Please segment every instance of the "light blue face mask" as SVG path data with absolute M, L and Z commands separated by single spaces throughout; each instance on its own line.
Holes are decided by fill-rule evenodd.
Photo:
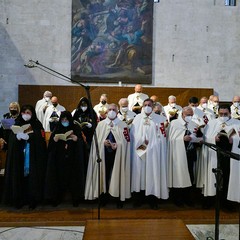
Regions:
M 68 121 L 66 122 L 61 122 L 61 123 L 64 127 L 68 127 L 69 126 L 69 122 Z

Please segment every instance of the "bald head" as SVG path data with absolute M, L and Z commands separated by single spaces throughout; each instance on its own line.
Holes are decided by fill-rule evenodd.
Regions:
M 137 84 L 136 86 L 135 84 L 135 93 L 142 93 L 142 89 L 143 89 L 141 84 Z

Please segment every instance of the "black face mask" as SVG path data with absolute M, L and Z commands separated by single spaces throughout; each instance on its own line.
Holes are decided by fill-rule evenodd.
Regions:
M 18 111 L 16 110 L 10 110 L 11 115 L 15 116 L 16 115 L 18 114 Z
M 106 101 L 104 100 L 100 102 L 104 105 L 106 104 Z
M 55 106 L 53 107 L 55 107 L 59 104 L 56 103 L 51 105 Z
M 154 113 L 160 115 L 161 112 L 159 111 L 157 111 Z

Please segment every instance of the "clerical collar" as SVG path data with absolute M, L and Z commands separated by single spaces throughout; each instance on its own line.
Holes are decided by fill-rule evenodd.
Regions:
M 120 119 L 116 117 L 114 120 L 110 120 L 109 118 L 106 118 L 106 123 L 109 124 L 110 124 L 112 121 L 113 125 L 117 125 L 120 121 Z

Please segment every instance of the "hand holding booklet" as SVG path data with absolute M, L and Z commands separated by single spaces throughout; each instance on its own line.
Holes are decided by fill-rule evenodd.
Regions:
M 23 133 L 30 134 L 28 133 L 33 133 L 33 132 L 32 128 L 30 124 L 26 124 L 21 126 L 13 125 L 12 124 L 11 128 L 14 134 Z
M 55 134 L 55 137 L 59 138 L 57 139 L 59 140 L 68 141 L 66 140 L 71 140 L 73 139 L 69 137 L 73 132 L 73 130 L 69 130 L 71 131 L 67 131 L 66 133 L 60 134 Z

